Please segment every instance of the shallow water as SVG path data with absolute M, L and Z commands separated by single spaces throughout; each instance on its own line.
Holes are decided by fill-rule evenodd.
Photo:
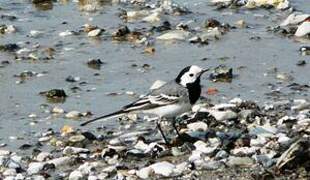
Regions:
M 265 94 L 271 92 L 269 84 L 275 84 L 274 89 L 278 89 L 290 98 L 309 98 L 309 91 L 301 92 L 293 92 L 286 86 L 294 82 L 301 84 L 309 84 L 309 56 L 301 56 L 298 50 L 302 45 L 310 45 L 309 41 L 302 43 L 291 38 L 285 38 L 267 31 L 266 26 L 274 26 L 282 21 L 289 14 L 273 10 L 241 10 L 237 12 L 227 9 L 219 11 L 204 1 L 198 0 L 190 1 L 182 1 L 194 13 L 178 17 L 165 16 L 174 27 L 181 22 L 193 21 L 189 27 L 200 27 L 204 20 L 208 18 L 214 18 L 232 25 L 242 18 L 251 28 L 231 30 L 218 41 L 211 41 L 209 45 L 203 46 L 194 45 L 187 42 L 174 42 L 170 43 L 158 41 L 154 45 L 156 52 L 152 55 L 143 53 L 143 48 L 127 42 L 113 42 L 108 38 L 94 39 L 88 37 L 84 34 L 76 36 L 61 37 L 57 34 L 66 30 L 80 31 L 82 25 L 87 23 L 104 28 L 109 32 L 113 32 L 122 22 L 118 16 L 119 8 L 130 9 L 127 5 L 104 4 L 99 11 L 92 13 L 79 12 L 78 4 L 73 2 L 61 3 L 54 3 L 52 9 L 46 10 L 39 9 L 27 1 L 20 1 L 0 1 L 0 14 L 7 14 L 17 16 L 18 20 L 10 21 L 1 18 L 2 23 L 16 25 L 18 32 L 0 36 L 0 44 L 23 42 L 29 42 L 28 48 L 38 43 L 43 47 L 56 47 L 56 53 L 53 59 L 44 61 L 15 61 L 13 54 L 0 52 L 0 61 L 9 60 L 12 64 L 0 69 L 0 132 L 1 136 L 0 143 L 8 143 L 8 148 L 13 149 L 26 142 L 31 143 L 36 134 L 50 128 L 58 129 L 67 124 L 78 128 L 79 120 L 70 120 L 60 117 L 49 118 L 50 113 L 45 113 L 41 105 L 46 104 L 51 108 L 56 105 L 62 107 L 67 111 L 76 110 L 83 112 L 90 111 L 97 115 L 108 113 L 115 110 L 135 98 L 127 95 L 113 96 L 107 96 L 106 93 L 132 91 L 138 94 L 146 93 L 152 82 L 158 79 L 169 80 L 176 76 L 179 70 L 188 65 L 195 64 L 205 67 L 215 67 L 220 64 L 225 64 L 233 68 L 235 77 L 231 83 L 213 83 L 205 76 L 202 80 L 205 90 L 209 87 L 216 87 L 220 93 L 208 97 L 214 102 L 220 101 L 225 102 L 235 97 L 239 96 L 243 99 L 253 100 L 263 104 L 271 98 Z M 56 88 L 64 89 L 69 96 L 64 103 L 52 104 L 39 94 L 39 92 Z M 21 84 L 14 83 L 20 79 L 13 76 L 25 70 L 48 73 L 42 77 L 34 77 Z M 277 68 L 279 72 L 284 72 L 293 76 L 295 80 L 282 83 L 275 79 L 275 73 L 268 73 L 273 68 Z M 310 3 L 305 0 L 291 0 L 293 7 L 306 13 L 310 13 Z M 99 71 L 87 67 L 86 62 L 91 58 L 99 58 L 106 63 Z M 130 29 L 152 28 L 150 24 L 138 22 L 126 23 Z M 70 83 L 64 80 L 70 75 L 82 77 L 80 82 Z M 44 32 L 42 36 L 35 38 L 29 36 L 30 30 L 38 30 Z M 296 66 L 297 60 L 306 60 L 308 64 L 302 67 Z M 149 64 L 152 69 L 141 72 L 143 64 Z M 81 87 L 81 91 L 73 92 L 69 89 L 75 86 Z M 111 128 L 117 128 L 112 120 L 105 125 Z M 33 112 L 39 117 L 32 119 L 27 116 Z M 261 40 L 251 40 L 250 37 L 260 36 Z M 85 128 L 96 128 L 99 124 L 94 124 Z M 23 140 L 16 140 L 9 137 L 23 137 Z M 86 86 L 78 84 L 81 82 L 87 82 Z M 31 121 L 39 122 L 34 125 L 30 125 Z M 95 91 L 87 91 L 95 87 Z M 93 76 L 98 72 L 100 76 Z M 131 66 L 136 63 L 138 67 Z

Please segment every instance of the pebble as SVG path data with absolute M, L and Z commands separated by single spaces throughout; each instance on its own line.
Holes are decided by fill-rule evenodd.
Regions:
M 68 36 L 73 35 L 72 31 L 67 30 L 63 32 L 61 32 L 60 31 L 59 36 L 64 37 Z
M 241 157 L 229 156 L 228 160 L 226 164 L 231 167 L 234 166 L 247 167 L 251 167 L 254 163 L 253 159 L 252 159 L 248 157 Z
M 146 167 L 142 168 L 140 170 L 136 171 L 136 174 L 139 178 L 144 179 L 149 179 L 150 177 L 150 175 L 155 171 L 150 167 Z
M 186 40 L 186 39 L 190 34 L 190 33 L 185 31 L 179 30 L 173 30 L 175 31 L 171 31 L 161 35 L 156 38 L 159 40 Z
M 235 119 L 238 117 L 237 113 L 234 112 L 230 110 L 225 111 L 209 110 L 208 111 L 210 114 L 211 115 L 217 120 L 219 121 L 223 121 Z
M 54 164 L 56 168 L 57 167 L 62 166 L 67 164 L 71 162 L 71 158 L 66 156 L 57 158 L 47 161 L 47 163 L 52 164 Z
M 295 33 L 295 36 L 298 37 L 302 37 L 310 34 L 310 22 L 308 21 L 303 22 L 301 25 L 299 25 Z
M 173 173 L 173 171 L 175 167 L 175 165 L 170 163 L 166 161 L 162 161 L 164 162 L 160 162 L 153 164 L 150 166 L 153 170 L 155 174 L 161 175 L 167 177 L 171 176 Z
M 193 123 L 187 124 L 187 128 L 191 131 L 207 131 L 208 129 L 208 125 L 206 123 L 202 122 L 195 122 Z
M 3 173 L 2 172 L 3 176 L 15 176 L 17 173 L 15 169 L 6 169 Z
M 155 12 L 151 14 L 146 17 L 145 17 L 141 20 L 151 23 L 159 22 L 161 18 L 161 13 L 159 12 Z
M 42 152 L 40 153 L 36 156 L 36 160 L 40 162 L 43 162 L 51 158 L 52 156 L 52 154 L 48 152 Z
M 96 37 L 100 35 L 102 31 L 101 29 L 94 29 L 96 30 L 91 30 L 93 31 L 88 32 L 87 36 L 90 37 Z
M 69 180 L 83 180 L 84 178 L 83 174 L 79 171 L 77 170 L 73 171 L 72 171 L 69 176 Z
M 44 32 L 42 31 L 35 30 L 31 30 L 30 32 L 30 36 L 36 38 L 42 36 Z
M 260 149 L 257 147 L 241 147 L 239 148 L 233 149 L 231 152 L 231 154 L 238 156 L 249 156 L 254 154 Z
M 201 141 L 198 141 L 194 143 L 194 145 L 196 149 L 196 150 L 200 151 L 205 154 L 210 154 L 214 152 L 217 148 L 218 147 L 209 147 L 205 142 Z
M 69 142 L 75 143 L 84 141 L 86 139 L 85 136 L 81 135 L 73 135 L 75 136 L 71 136 L 69 139 Z
M 45 164 L 44 162 L 31 162 L 28 166 L 27 173 L 30 175 L 36 174 L 40 172 L 43 168 Z
M 65 115 L 66 118 L 71 119 L 77 119 L 81 117 L 82 115 L 83 114 L 78 111 L 71 111 L 69 112 Z
M 66 155 L 76 154 L 83 153 L 89 153 L 89 150 L 85 148 L 80 148 L 68 146 L 63 150 L 63 154 Z
M 52 110 L 51 112 L 54 113 L 59 114 L 63 114 L 65 112 L 64 109 L 61 108 L 57 106 L 55 106 Z

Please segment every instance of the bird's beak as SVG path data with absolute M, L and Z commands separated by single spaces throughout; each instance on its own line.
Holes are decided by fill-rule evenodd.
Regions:
M 210 70 L 208 69 L 210 68 L 205 68 L 204 70 L 203 68 L 200 74 L 200 76 L 204 73 Z

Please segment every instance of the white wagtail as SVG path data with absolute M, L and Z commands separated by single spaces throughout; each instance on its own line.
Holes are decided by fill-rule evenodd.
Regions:
M 168 142 L 162 130 L 160 125 L 160 121 L 164 119 L 166 120 L 171 119 L 173 126 L 179 136 L 179 133 L 175 125 L 175 117 L 191 110 L 192 105 L 194 105 L 199 98 L 201 93 L 201 89 L 200 80 L 201 75 L 209 69 L 203 69 L 195 65 L 193 65 L 184 68 L 175 79 L 169 82 L 158 88 L 153 90 L 148 94 L 125 106 L 121 110 L 102 116 L 96 118 L 85 122 L 80 125 L 83 126 L 96 121 L 105 119 L 113 117 L 117 117 L 129 113 L 135 113 L 152 114 L 158 116 L 157 126 L 165 142 L 168 144 Z

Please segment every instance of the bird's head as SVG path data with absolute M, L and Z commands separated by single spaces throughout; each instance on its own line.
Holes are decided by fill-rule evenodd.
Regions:
M 186 87 L 190 84 L 196 83 L 200 83 L 200 78 L 203 73 L 209 70 L 207 69 L 203 69 L 198 66 L 194 65 L 190 65 L 192 66 L 188 66 L 181 70 L 181 71 L 175 80 L 176 82 L 185 87 Z

